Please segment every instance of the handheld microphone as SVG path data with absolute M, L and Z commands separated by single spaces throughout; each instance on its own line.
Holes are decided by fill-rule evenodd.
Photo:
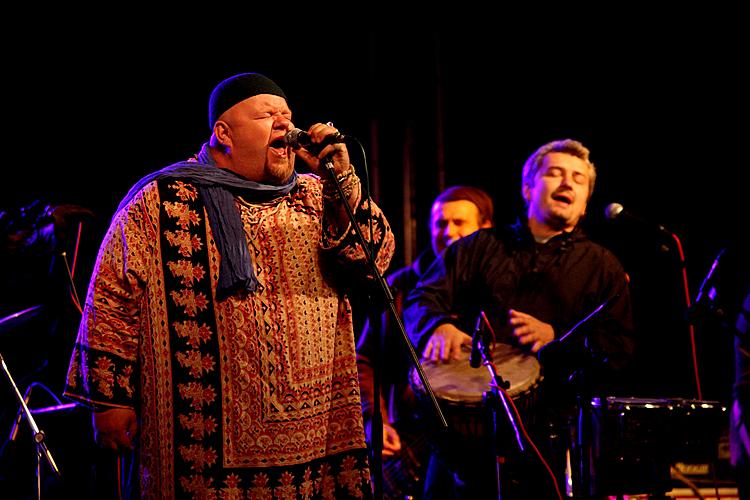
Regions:
M 345 143 L 346 137 L 339 132 L 326 136 L 321 143 L 314 143 L 308 133 L 298 128 L 294 128 L 286 133 L 284 138 L 286 143 L 294 149 L 298 149 L 303 148 L 316 155 L 328 145 L 339 143 Z

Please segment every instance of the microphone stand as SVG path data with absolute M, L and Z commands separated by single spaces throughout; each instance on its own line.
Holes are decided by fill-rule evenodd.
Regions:
M 590 408 L 591 394 L 585 363 L 574 368 L 568 380 L 575 380 L 579 388 L 576 398 L 578 421 L 574 441 L 572 445 L 571 461 L 577 464 L 577 472 L 572 479 L 574 496 L 580 494 L 586 497 L 593 493 L 593 487 L 591 463 L 592 429 L 592 420 Z M 627 286 L 627 280 L 622 288 L 614 295 L 607 299 L 558 339 L 552 341 L 542 347 L 538 353 L 538 358 L 544 366 L 545 359 L 550 360 L 549 356 L 556 351 L 559 357 L 564 348 L 580 327 L 589 321 L 619 298 Z M 583 342 L 588 355 L 586 360 L 590 362 L 596 357 L 586 337 Z
M 726 248 L 722 248 L 716 256 L 707 274 L 702 281 L 695 299 L 692 304 L 687 307 L 686 316 L 687 321 L 691 324 L 697 324 L 711 316 L 715 315 L 720 318 L 725 312 L 716 306 L 717 291 L 714 277 L 720 264 L 722 257 L 726 251 Z
M 36 476 L 37 498 L 41 498 L 41 460 L 43 455 L 57 477 L 61 477 L 61 474 L 45 441 L 45 434 L 37 425 L 32 414 L 18 388 L 1 354 L 0 355 L 0 363 L 4 372 L 10 383 L 25 415 L 33 434 L 33 438 L 36 446 Z
M 410 355 L 411 360 L 423 386 L 430 399 L 432 406 L 443 429 L 448 427 L 447 422 L 439 406 L 433 390 L 426 376 L 396 308 L 395 301 L 387 282 L 378 269 L 367 242 L 362 233 L 338 179 L 336 175 L 333 163 L 329 157 L 322 161 L 335 187 L 341 201 L 345 208 L 351 227 L 354 229 L 364 254 L 373 274 L 380 285 L 384 297 L 393 318 L 399 330 Z M 376 381 L 379 377 L 379 366 L 376 366 L 373 416 L 378 415 L 372 422 L 373 430 L 373 445 L 379 453 L 373 453 L 374 498 L 382 498 L 382 415 L 380 415 L 380 383 Z M 375 430 L 376 420 L 379 424 L 379 428 Z M 382 357 L 378 354 L 376 358 L 379 362 Z M 379 439 L 378 443 L 374 443 L 376 435 Z M 382 340 L 378 344 L 379 351 Z
M 501 485 L 501 464 L 504 460 L 499 453 L 499 424 L 500 404 L 513 431 L 519 449 L 523 454 L 525 450 L 521 433 L 506 392 L 510 387 L 510 382 L 504 380 L 497 371 L 490 351 L 490 347 L 485 338 L 481 312 L 474 331 L 472 346 L 472 355 L 470 359 L 470 365 L 473 369 L 479 367 L 474 358 L 477 350 L 481 355 L 481 362 L 489 371 L 491 379 L 490 390 L 483 394 L 483 403 L 492 411 L 493 436 L 494 438 L 491 443 L 492 453 L 496 458 L 496 465 L 495 472 L 497 499 L 502 498 Z
M 17 326 L 34 317 L 40 313 L 44 306 L 40 304 L 14 313 L 0 319 L 0 333 L 11 330 Z

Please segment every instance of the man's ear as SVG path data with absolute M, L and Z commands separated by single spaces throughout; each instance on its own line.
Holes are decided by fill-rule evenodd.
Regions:
M 524 184 L 523 187 L 522 191 L 523 197 L 527 205 L 529 204 L 530 200 L 530 192 L 531 188 L 529 184 Z
M 223 146 L 227 147 L 231 146 L 231 136 L 230 129 L 227 123 L 221 120 L 220 120 L 215 123 L 213 130 L 214 135 L 219 143 Z

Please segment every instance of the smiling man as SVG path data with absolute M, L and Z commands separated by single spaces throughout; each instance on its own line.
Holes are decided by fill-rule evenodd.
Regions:
M 602 303 L 608 305 L 573 338 L 565 343 L 564 354 L 545 361 L 543 381 L 525 415 L 535 417 L 530 434 L 551 462 L 560 486 L 563 479 L 565 442 L 577 387 L 567 384 L 566 370 L 582 368 L 578 361 L 594 355 L 602 362 L 593 366 L 603 391 L 607 378 L 621 368 L 632 352 L 632 318 L 626 275 L 620 262 L 610 251 L 588 239 L 580 226 L 597 176 L 587 148 L 576 140 L 565 139 L 545 144 L 530 156 L 523 168 L 521 189 L 527 212 L 513 225 L 479 231 L 451 244 L 431 266 L 405 302 L 405 324 L 412 341 L 429 363 L 455 363 L 472 340 L 469 334 L 483 312 L 497 342 L 511 345 L 522 356 L 533 356 L 547 344 L 567 332 Z M 495 459 L 488 435 L 466 435 L 441 450 L 444 470 L 429 472 L 425 498 L 434 498 L 452 490 L 457 498 L 497 498 Z M 553 484 L 538 458 L 532 454 L 514 455 L 512 438 L 503 452 L 508 459 L 503 467 L 501 493 L 511 498 L 541 498 L 554 493 Z M 509 430 L 507 425 L 498 429 L 501 434 Z

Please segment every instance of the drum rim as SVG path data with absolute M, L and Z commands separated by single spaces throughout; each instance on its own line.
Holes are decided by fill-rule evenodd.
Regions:
M 485 367 L 469 368 L 467 371 L 470 349 L 464 346 L 458 360 L 453 360 L 449 363 L 437 362 L 430 360 L 421 360 L 422 369 L 430 384 L 437 400 L 451 405 L 468 407 L 481 405 L 484 392 L 491 390 L 490 381 L 490 373 Z M 530 369 L 523 380 L 516 383 L 511 380 L 511 386 L 505 391 L 512 399 L 516 399 L 536 389 L 543 380 L 541 365 L 536 358 L 517 347 L 509 344 L 499 343 L 494 345 L 492 351 L 493 359 L 500 376 L 504 376 L 499 361 L 506 359 L 518 360 Z M 482 370 L 482 378 L 486 384 L 486 390 L 473 390 L 462 393 L 443 390 L 433 382 L 434 377 L 432 373 L 436 367 L 448 368 L 456 376 L 466 373 L 473 373 L 473 370 Z M 416 370 L 413 366 L 410 370 L 409 378 L 412 389 L 417 395 L 425 395 L 425 390 Z

